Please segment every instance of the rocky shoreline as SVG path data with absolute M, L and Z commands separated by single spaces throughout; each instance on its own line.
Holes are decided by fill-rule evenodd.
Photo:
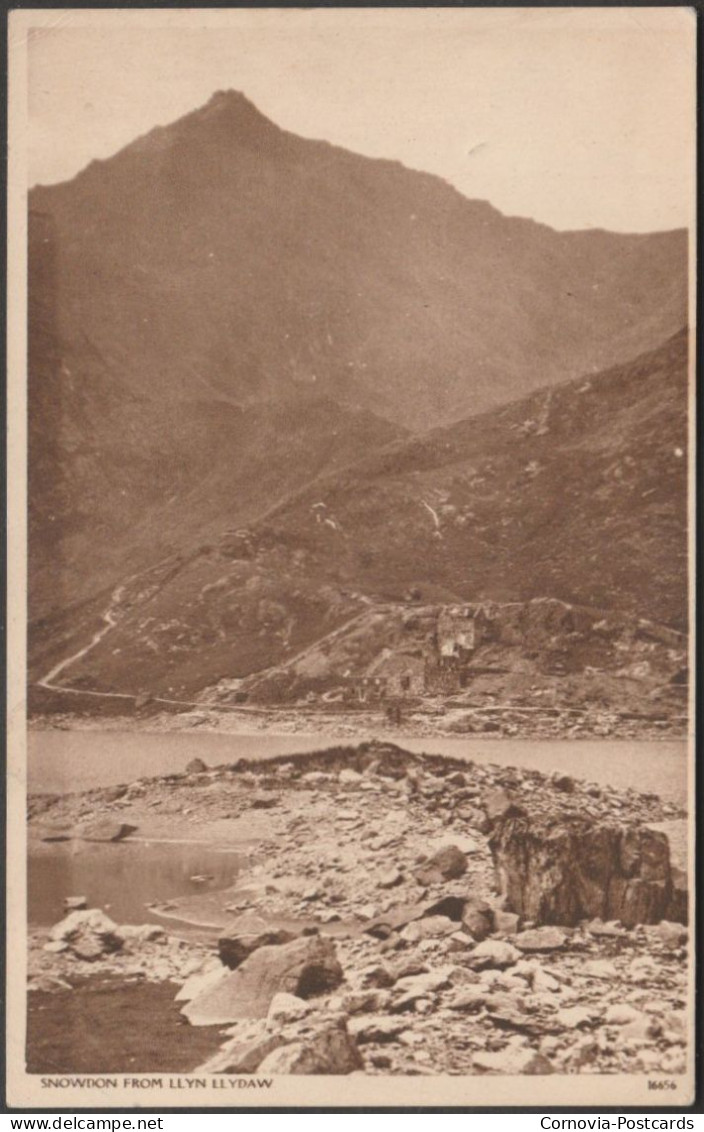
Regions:
M 621 711 L 605 708 L 544 708 L 515 704 L 478 708 L 454 707 L 439 699 L 403 712 L 400 720 L 390 722 L 382 710 L 346 710 L 334 704 L 327 707 L 224 707 L 220 705 L 194 704 L 190 710 L 162 709 L 155 702 L 125 714 L 123 701 L 119 698 L 98 699 L 76 693 L 73 712 L 57 707 L 46 711 L 36 708 L 29 721 L 32 730 L 105 730 L 162 732 L 199 730 L 230 734 L 286 734 L 309 733 L 335 738 L 378 735 L 381 730 L 395 740 L 405 737 L 430 738 L 467 736 L 486 740 L 519 737 L 523 739 L 635 739 L 651 741 L 687 737 L 687 714 L 680 710 Z
M 59 992 L 96 975 L 136 982 L 172 983 L 188 1025 L 221 1027 L 219 1052 L 193 1070 L 202 1073 L 458 1074 L 637 1073 L 679 1074 L 685 1071 L 688 1007 L 684 811 L 654 795 L 620 791 L 559 775 L 412 754 L 392 744 L 377 741 L 259 762 L 246 760 L 212 769 L 195 759 L 184 772 L 71 795 L 30 797 L 30 840 L 117 840 L 138 834 L 211 839 L 221 845 L 248 845 L 248 865 L 230 889 L 178 898 L 162 909 L 165 924 L 117 925 L 101 909 L 85 909 L 79 896 L 65 919 L 48 931 L 30 932 L 30 991 Z

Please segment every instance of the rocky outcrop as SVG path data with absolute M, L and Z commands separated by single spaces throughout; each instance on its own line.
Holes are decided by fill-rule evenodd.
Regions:
M 495 824 L 489 842 L 495 865 L 497 886 L 508 907 L 525 919 L 544 924 L 574 925 L 583 919 L 619 920 L 628 927 L 641 923 L 656 923 L 678 908 L 673 900 L 674 888 L 668 841 L 664 833 L 641 826 L 629 826 L 606 822 L 592 823 L 576 816 L 552 818 L 509 817 Z
M 669 910 L 687 897 L 677 870 L 685 860 L 684 815 L 654 796 L 510 768 L 419 756 L 380 743 L 214 768 L 204 777 L 172 775 L 136 784 L 114 805 L 120 818 L 145 827 L 158 807 L 170 822 L 184 808 L 205 834 L 223 817 L 251 815 L 253 799 L 266 790 L 280 799 L 270 812 L 245 819 L 264 823 L 265 835 L 230 889 L 185 896 L 170 907 L 178 919 L 208 924 L 207 938 L 172 938 L 158 925 L 117 926 L 100 912 L 76 911 L 52 931 L 35 934 L 30 959 L 35 1010 L 45 1009 L 43 992 L 68 992 L 74 979 L 120 977 L 139 994 L 142 980 L 178 983 L 179 1021 L 213 1029 L 211 1047 L 204 1028 L 200 1073 L 456 1073 L 683 1072 L 687 1042 L 688 932 Z M 77 825 L 89 804 L 77 794 L 55 816 Z M 433 869 L 425 884 L 417 876 L 423 869 Z M 100 799 L 89 797 L 93 813 Z
M 74 911 L 50 930 L 48 946 L 57 951 L 68 950 L 79 959 L 90 961 L 99 959 L 106 954 L 118 951 L 122 948 L 125 938 L 124 933 L 105 913 L 98 909 Z

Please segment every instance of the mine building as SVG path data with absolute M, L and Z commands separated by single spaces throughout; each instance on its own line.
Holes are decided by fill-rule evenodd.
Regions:
M 481 607 L 468 605 L 443 607 L 438 614 L 436 633 L 438 654 L 442 658 L 455 657 L 459 659 L 468 659 L 481 642 L 486 626 L 486 617 Z
M 421 652 L 408 653 L 400 652 L 393 653 L 389 650 L 385 650 L 368 670 L 367 677 L 382 679 L 385 697 L 390 698 L 422 695 L 425 689 L 425 660 Z

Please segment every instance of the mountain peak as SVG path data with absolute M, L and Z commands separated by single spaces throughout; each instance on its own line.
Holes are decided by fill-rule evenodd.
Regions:
M 233 88 L 229 88 L 215 91 L 205 105 L 208 106 L 223 106 L 244 105 L 256 109 L 253 104 L 242 91 L 236 90 Z
M 279 128 L 258 109 L 255 105 L 243 92 L 232 89 L 216 91 L 203 106 L 185 119 L 200 124 L 206 122 L 216 122 L 230 128 L 236 128 L 241 130 L 258 129 L 275 130 L 279 133 Z

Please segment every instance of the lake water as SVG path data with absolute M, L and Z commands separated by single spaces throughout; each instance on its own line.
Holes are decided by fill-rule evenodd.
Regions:
M 247 734 L 68 731 L 30 731 L 28 738 L 28 778 L 30 791 L 60 793 L 134 781 L 138 778 L 182 771 L 190 760 L 197 757 L 212 766 L 242 758 L 267 758 L 363 741 L 371 735 L 347 736 Z M 437 753 L 481 763 L 533 768 L 548 773 L 561 771 L 599 784 L 656 793 L 683 806 L 687 800 L 688 747 L 685 740 L 650 741 L 597 739 L 565 740 L 544 739 L 409 738 L 384 732 L 377 737 L 391 740 L 411 751 Z
M 33 925 L 54 924 L 64 916 L 64 899 L 69 896 L 84 896 L 89 907 L 102 907 L 116 923 L 140 923 L 152 921 L 164 924 L 164 920 L 148 909 L 149 903 L 162 903 L 179 896 L 198 894 L 229 887 L 236 882 L 241 855 L 198 844 L 147 842 L 134 840 L 111 844 L 77 842 L 59 843 L 30 854 L 28 868 L 28 920 Z

